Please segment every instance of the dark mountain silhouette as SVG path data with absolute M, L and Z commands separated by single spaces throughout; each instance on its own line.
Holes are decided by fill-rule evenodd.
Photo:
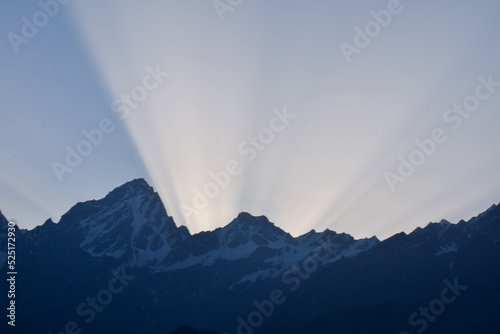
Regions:
M 409 234 L 399 233 L 381 242 L 375 238 L 356 240 L 351 236 L 327 230 L 320 233 L 313 231 L 295 238 L 264 218 L 242 213 L 225 227 L 192 235 L 183 225 L 178 227 L 167 213 L 159 197 L 143 179 L 137 179 L 117 188 L 102 199 L 77 204 L 56 224 L 50 220 L 32 230 L 18 230 L 16 234 L 18 279 L 16 283 L 17 329 L 23 333 L 64 333 L 67 329 L 92 333 L 211 333 L 193 329 L 201 328 L 223 333 L 419 333 L 490 333 L 496 331 L 500 300 L 496 285 L 500 280 L 500 209 L 495 205 L 471 221 L 452 224 L 444 220 L 416 230 Z M 0 264 L 6 273 L 6 238 L 0 238 Z M 0 213 L 0 235 L 6 233 L 7 221 Z M 2 280 L 0 288 L 7 292 L 6 280 Z

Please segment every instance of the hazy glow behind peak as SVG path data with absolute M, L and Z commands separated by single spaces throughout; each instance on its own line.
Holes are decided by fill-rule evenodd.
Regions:
M 430 3 L 419 2 L 405 3 L 405 10 L 348 65 L 338 46 L 343 40 L 352 43 L 354 26 L 363 26 L 370 18 L 369 11 L 383 9 L 387 2 L 329 3 L 319 1 L 273 4 L 265 2 L 246 2 L 229 14 L 224 22 L 219 21 L 211 3 L 194 1 L 146 2 L 109 0 L 76 2 L 67 7 L 100 83 L 105 106 L 142 83 L 148 67 L 170 73 L 123 121 L 107 110 L 106 117 L 112 117 L 117 127 L 125 126 L 152 183 L 177 223 L 187 225 L 192 233 L 225 225 L 241 211 L 267 216 L 279 226 L 295 235 L 328 228 L 360 237 L 375 235 L 383 238 L 403 230 L 407 232 L 432 220 L 466 218 L 500 199 L 500 161 L 495 143 L 499 142 L 499 93 L 481 105 L 481 109 L 456 132 L 450 131 L 442 121 L 443 111 L 475 90 L 477 76 L 492 73 L 500 79 L 498 60 L 500 48 L 491 44 L 498 22 L 492 14 L 499 9 L 495 1 L 485 1 L 482 7 L 465 2 L 451 15 L 443 15 L 456 7 L 456 2 Z M 414 140 L 427 138 L 435 127 L 445 127 L 450 139 L 392 194 L 383 176 L 386 170 L 395 171 L 399 155 L 407 156 L 415 147 Z M 180 205 L 192 205 L 194 187 L 201 190 L 211 179 L 208 173 L 223 170 L 230 160 L 237 160 L 243 169 L 218 196 L 210 200 L 208 207 L 187 219 Z M 285 108 L 297 117 L 250 163 L 236 150 L 239 144 L 269 125 L 274 110 Z M 0 179 L 47 212 L 64 212 L 62 207 L 53 208 L 58 197 L 38 199 L 23 180 L 8 182 L 6 176 Z M 105 146 L 88 159 L 103 159 L 103 176 L 123 167 L 123 163 L 106 160 Z M 69 181 L 61 186 L 40 182 L 33 171 L 23 170 L 24 175 L 46 188 L 75 189 L 81 183 Z M 83 166 L 75 173 L 81 173 L 79 180 L 93 177 L 92 169 Z M 63 141 L 52 145 L 64 147 L 69 140 L 55 135 L 43 142 Z M 89 118 L 76 128 L 95 124 L 95 118 Z M 109 147 L 127 147 L 118 143 L 116 134 Z M 124 148 L 123 160 L 135 154 Z M 12 175 L 17 172 L 11 167 L 5 175 Z
M 395 195 L 389 192 L 383 176 L 384 171 L 393 167 L 398 155 L 407 153 L 412 147 L 414 139 L 427 136 L 432 127 L 425 123 L 425 114 L 441 116 L 441 110 L 425 110 L 440 100 L 436 94 L 457 66 L 435 67 L 430 62 L 413 60 L 417 71 L 412 71 L 407 59 L 374 57 L 366 62 L 362 58 L 399 39 L 392 29 L 361 56 L 356 65 L 346 66 L 333 49 L 323 47 L 326 42 L 315 35 L 316 43 L 301 39 L 308 47 L 297 47 L 292 37 L 294 33 L 311 36 L 308 25 L 297 28 L 265 30 L 254 23 L 255 8 L 240 8 L 226 28 L 212 17 L 203 16 L 189 4 L 175 6 L 181 13 L 190 14 L 179 20 L 168 5 L 128 3 L 124 5 L 116 3 L 97 14 L 92 5 L 80 3 L 74 7 L 82 33 L 111 91 L 117 96 L 129 90 L 134 83 L 140 83 L 146 65 L 154 67 L 158 64 L 171 75 L 125 122 L 155 186 L 175 220 L 196 232 L 224 225 L 240 211 L 264 214 L 295 235 L 311 229 L 333 228 L 361 236 L 396 231 L 388 225 L 399 223 L 410 214 L 422 224 L 449 212 L 450 206 L 437 207 L 426 211 L 436 199 L 424 193 L 410 195 L 416 186 L 444 196 L 457 180 L 442 183 L 440 187 L 417 183 Z M 268 125 L 272 109 L 285 107 L 298 118 L 249 164 L 235 149 L 239 143 Z M 210 180 L 209 172 L 223 170 L 229 160 L 236 160 L 242 165 L 243 173 L 231 178 L 231 184 L 202 211 L 188 220 L 179 205 L 186 204 L 192 206 L 193 188 L 201 189 Z M 431 171 L 441 168 L 430 161 L 418 171 L 430 181 L 442 178 Z M 443 92 L 457 98 L 460 87 Z M 444 51 L 455 52 L 464 46 L 453 46 Z M 407 183 L 421 182 L 418 174 Z M 398 44 L 389 47 L 401 51 Z M 313 52 L 324 51 L 319 58 Z M 120 42 L 112 44 L 111 36 Z

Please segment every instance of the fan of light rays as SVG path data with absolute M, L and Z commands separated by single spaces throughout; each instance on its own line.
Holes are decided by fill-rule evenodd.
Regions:
M 427 63 L 409 72 L 406 60 L 387 56 L 384 50 L 391 49 L 404 54 L 405 46 L 399 46 L 397 37 L 380 38 L 365 54 L 375 54 L 370 60 L 348 67 L 334 45 L 325 45 L 325 33 L 315 34 L 323 27 L 305 15 L 296 20 L 300 7 L 291 7 L 298 12 L 292 18 L 284 15 L 278 29 L 272 12 L 260 12 L 252 5 L 241 7 L 230 22 L 220 22 L 210 3 L 184 2 L 160 2 L 109 1 L 74 3 L 73 14 L 89 51 L 121 110 L 115 116 L 121 116 L 166 207 L 177 223 L 187 225 L 193 233 L 225 225 L 241 211 L 267 216 L 279 226 L 295 235 L 314 229 L 333 228 L 360 236 L 384 231 L 404 214 L 414 212 L 421 204 L 411 204 L 409 192 L 418 190 L 418 181 L 412 181 L 408 191 L 395 195 L 390 192 L 383 176 L 387 168 L 393 168 L 398 156 L 411 150 L 414 139 L 429 135 L 429 119 L 438 125 L 442 110 L 456 95 L 457 90 L 442 86 L 443 82 L 456 79 L 451 75 L 461 64 L 452 62 L 446 67 Z M 294 115 L 282 130 L 269 133 L 276 121 L 276 110 Z M 430 183 L 439 180 L 440 176 L 429 172 L 435 165 L 429 161 L 422 170 Z M 417 217 L 425 220 L 437 213 L 450 212 L 448 207 Z M 150 72 L 162 73 L 156 83 Z M 123 99 L 129 95 L 133 97 L 132 106 Z M 408 197 L 395 209 L 403 194 Z M 308 22 L 313 28 L 304 30 Z

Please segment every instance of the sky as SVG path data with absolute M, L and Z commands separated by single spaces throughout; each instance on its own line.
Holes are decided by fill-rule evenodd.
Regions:
M 494 0 L 463 1 L 395 0 L 385 1 L 195 0 L 85 0 L 2 1 L 0 8 L 0 211 L 21 227 L 31 229 L 51 218 L 56 221 L 77 202 L 101 198 L 114 188 L 135 178 L 145 178 L 158 192 L 177 225 L 186 225 L 192 233 L 227 225 L 241 211 L 266 216 L 278 226 L 296 237 L 313 229 L 321 231 L 327 228 L 361 238 L 375 235 L 381 239 L 444 219 L 454 222 L 470 218 L 500 202 L 500 83 L 499 2 Z

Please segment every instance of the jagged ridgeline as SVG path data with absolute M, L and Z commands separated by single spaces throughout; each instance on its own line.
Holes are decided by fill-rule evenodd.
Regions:
M 191 234 L 186 227 L 176 225 L 165 209 L 157 193 L 141 178 L 114 189 L 105 198 L 77 204 L 56 224 L 50 220 L 30 231 L 17 231 L 17 314 L 16 329 L 21 333 L 131 333 L 365 333 L 415 333 L 426 330 L 430 333 L 484 333 L 496 330 L 494 326 L 500 307 L 496 285 L 500 280 L 500 210 L 496 205 L 475 218 L 455 224 L 444 221 L 419 228 L 410 234 L 401 233 L 381 242 L 376 238 L 356 240 L 349 235 L 328 230 L 320 233 L 313 231 L 295 238 L 272 223 L 265 217 L 242 213 L 226 226 L 213 231 Z M 5 238 L 0 238 L 0 264 L 4 273 L 6 268 Z M 0 233 L 7 229 L 7 220 L 0 214 Z M 7 290 L 6 282 L 2 281 L 2 292 Z

